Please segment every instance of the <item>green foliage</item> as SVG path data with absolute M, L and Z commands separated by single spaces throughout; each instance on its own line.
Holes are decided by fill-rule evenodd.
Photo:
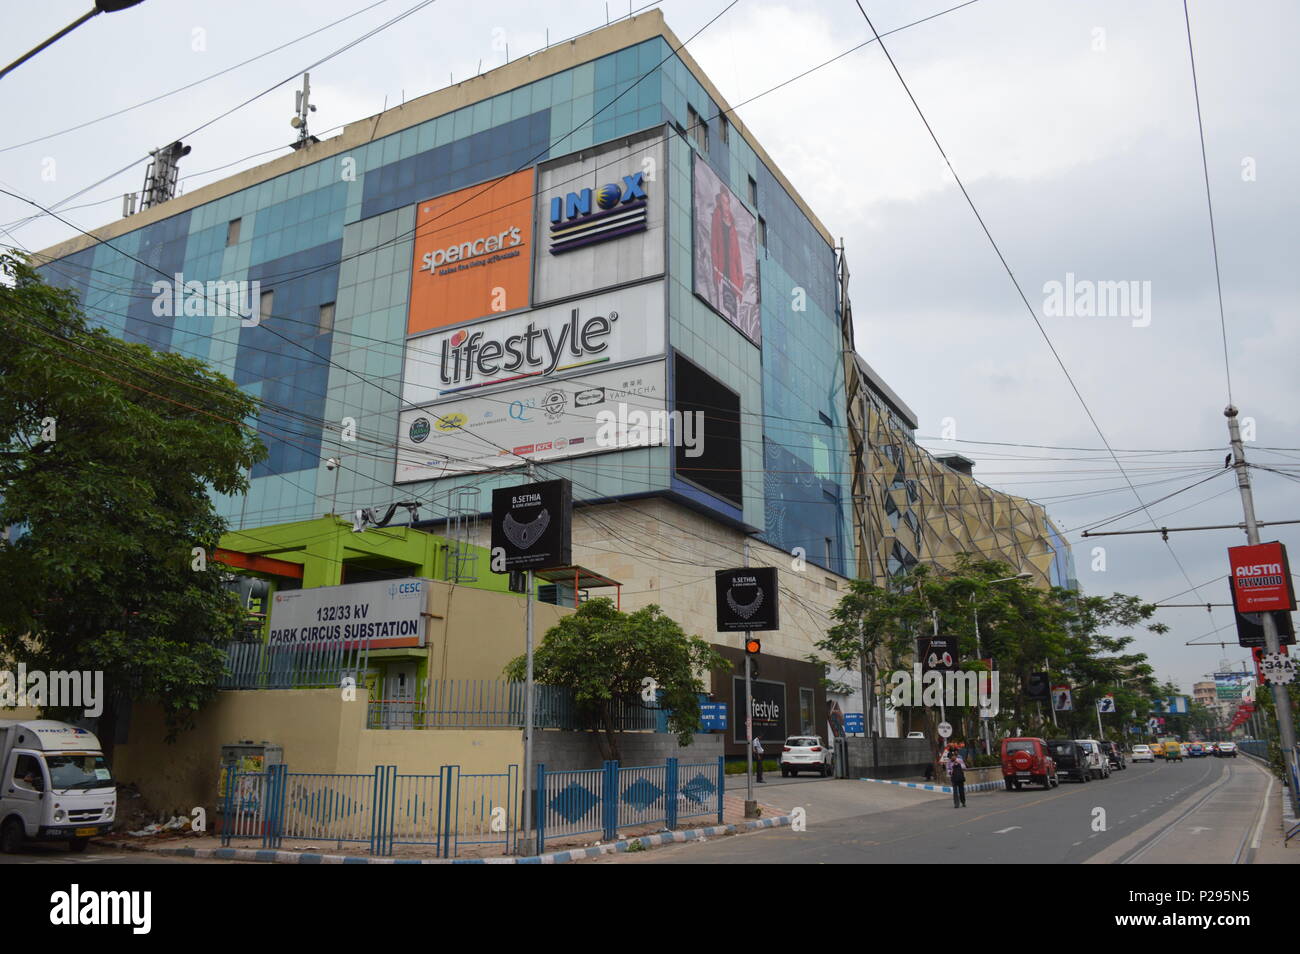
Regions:
M 0 605 L 0 656 L 24 661 L 34 669 L 103 669 L 106 693 L 117 699 L 152 700 L 164 706 L 172 730 L 185 724 L 212 694 L 223 667 L 223 645 L 235 632 L 241 615 L 236 600 L 224 589 L 220 567 L 194 572 L 191 551 L 200 546 L 211 556 L 225 527 L 214 511 L 208 491 L 234 495 L 247 489 L 246 473 L 265 451 L 242 423 L 255 414 L 257 404 L 227 379 L 197 361 L 124 342 L 88 324 L 73 294 L 47 285 L 23 257 L 2 258 L 13 285 L 0 288 L 0 527 L 19 528 L 0 544 L 0 581 L 7 597 Z
M 550 628 L 534 655 L 534 678 L 539 683 L 573 688 L 577 703 L 603 733 L 602 744 L 607 758 L 618 759 L 620 727 L 616 725 L 615 710 L 618 702 L 640 701 L 646 677 L 653 679 L 660 693 L 658 707 L 671 710 L 667 724 L 682 746 L 689 744 L 700 725 L 699 694 L 708 691 L 699 674 L 732 669 L 731 663 L 700 638 L 689 636 L 655 604 L 630 613 L 620 612 L 609 598 L 599 598 L 582 603 L 576 612 Z M 523 680 L 527 658 L 520 656 L 505 666 L 506 678 Z
M 862 580 L 854 581 L 832 615 L 836 622 L 816 645 L 840 667 L 861 671 L 864 666 L 876 673 L 908 668 L 918 637 L 931 635 L 937 619 L 938 633 L 957 637 L 963 670 L 985 670 L 979 659 L 993 657 L 999 674 L 1000 710 L 994 736 L 1013 730 L 1058 736 L 1079 732 L 1097 734 L 1095 703 L 1104 694 L 1113 693 L 1124 723 L 1132 723 L 1132 711 L 1149 709 L 1154 682 L 1145 654 L 1126 652 L 1134 637 L 1110 633 L 1143 625 L 1153 633 L 1166 632 L 1164 624 L 1149 622 L 1157 607 L 1123 594 L 1087 597 L 1063 588 L 1039 589 L 1013 577 L 1016 570 L 1004 564 L 964 556 L 952 572 L 941 572 L 921 564 L 883 588 Z M 1023 698 L 1024 683 L 1030 673 L 1043 670 L 1050 659 L 1052 680 L 1072 685 L 1076 712 L 1058 714 L 1059 725 L 1053 725 L 1050 710 Z M 973 740 L 979 736 L 974 708 L 948 717 L 957 724 L 955 737 Z M 936 748 L 933 713 L 920 714 L 922 726 Z M 1108 716 L 1118 738 L 1120 717 Z

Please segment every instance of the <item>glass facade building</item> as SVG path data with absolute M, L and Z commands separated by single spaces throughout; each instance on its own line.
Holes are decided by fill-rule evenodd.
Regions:
M 88 316 L 122 338 L 205 360 L 264 403 L 255 425 L 270 454 L 254 470 L 248 495 L 217 501 L 233 529 L 254 528 L 414 499 L 427 519 L 445 515 L 452 490 L 478 487 L 485 511 L 493 488 L 520 483 L 522 458 L 537 448 L 538 478 L 568 477 L 579 503 L 662 494 L 838 574 L 853 576 L 855 565 L 851 472 L 835 253 L 830 237 L 675 40 L 655 10 L 346 127 L 343 134 L 185 195 L 44 253 L 45 276 L 78 292 Z M 523 296 L 461 315 L 438 312 L 417 333 L 413 316 L 431 283 L 470 281 L 430 263 L 421 243 L 429 204 L 464 189 L 470 203 L 516 175 L 527 174 L 527 204 L 516 210 L 531 270 Z M 491 342 L 497 329 L 554 327 L 617 314 L 612 332 L 596 372 L 555 366 L 529 378 L 533 393 L 505 377 L 454 401 L 451 387 L 413 401 L 414 378 L 445 371 L 463 340 Z M 647 394 L 664 382 L 643 410 L 700 410 L 710 446 L 698 460 L 666 441 L 594 446 L 591 436 L 552 435 L 561 414 L 573 415 L 594 394 Z M 499 436 L 523 419 L 536 420 L 538 438 L 483 440 L 503 454 L 492 466 L 472 466 L 465 454 L 441 456 L 441 467 L 403 480 L 394 475 L 402 452 L 476 414 Z M 243 320 L 200 306 L 159 307 L 175 291 L 167 282 L 241 282 L 253 313 Z M 714 275 L 737 269 L 719 304 L 699 287 L 700 234 L 712 214 Z M 577 253 L 556 254 L 560 226 L 589 230 L 596 247 L 590 281 Z M 644 190 L 648 231 L 599 237 L 601 213 L 621 222 L 641 208 L 637 190 Z M 731 196 L 725 212 L 699 208 L 699 184 L 716 178 Z M 539 276 L 558 268 L 567 291 L 553 296 Z M 456 206 L 438 215 L 440 226 L 474 228 L 470 215 L 456 223 Z M 547 219 L 552 198 L 573 214 L 566 223 Z M 478 252 L 471 235 L 460 248 L 464 273 Z M 548 174 L 573 168 L 587 170 L 549 188 Z M 621 188 L 621 195 L 605 195 L 605 180 Z M 628 331 L 632 320 L 656 326 Z

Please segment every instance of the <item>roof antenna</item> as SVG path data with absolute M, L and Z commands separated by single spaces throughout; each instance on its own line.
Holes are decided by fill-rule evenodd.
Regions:
M 298 130 L 298 138 L 291 146 L 296 150 L 319 142 L 318 138 L 309 134 L 308 127 L 308 120 L 310 112 L 316 111 L 316 106 L 310 104 L 309 99 L 310 94 L 309 73 L 304 73 L 302 89 L 295 92 L 295 106 L 296 114 L 290 121 L 290 126 Z

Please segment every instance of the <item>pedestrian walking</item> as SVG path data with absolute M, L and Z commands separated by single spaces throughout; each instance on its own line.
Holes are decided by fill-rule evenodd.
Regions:
M 953 793 L 954 803 L 954 808 L 966 806 L 965 786 L 966 772 L 966 764 L 956 749 L 952 749 L 949 753 L 947 760 L 947 770 Z
M 756 735 L 752 741 L 753 754 L 757 783 L 763 783 L 763 758 L 764 750 L 760 738 Z

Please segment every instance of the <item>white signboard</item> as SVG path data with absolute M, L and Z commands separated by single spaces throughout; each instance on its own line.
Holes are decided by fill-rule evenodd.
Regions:
M 269 644 L 272 648 L 310 646 L 341 642 L 350 648 L 368 642 L 370 649 L 424 646 L 426 634 L 425 612 L 430 581 L 414 578 L 404 579 L 281 591 L 276 593 L 271 608 Z
M 665 362 L 659 361 L 450 401 L 400 414 L 396 483 L 406 483 L 518 465 L 520 455 L 539 460 L 553 460 L 618 449 L 667 443 Z
M 652 134 L 618 141 L 540 166 L 537 179 L 534 302 L 548 302 L 664 273 L 664 222 L 663 129 L 658 127 Z
M 663 355 L 665 346 L 664 284 L 658 281 L 587 298 L 433 333 L 406 341 L 403 402 L 413 405 L 423 405 L 520 385 L 532 379 L 556 379 L 600 370 L 601 366 Z

